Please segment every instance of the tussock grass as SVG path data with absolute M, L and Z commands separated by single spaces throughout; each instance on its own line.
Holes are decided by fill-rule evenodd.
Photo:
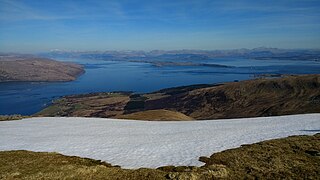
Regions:
M 56 153 L 21 151 L 9 151 L 5 152 L 0 152 L 0 161 L 2 165 L 0 168 L 0 179 L 74 179 L 150 179 L 164 179 L 165 173 L 159 170 L 147 170 L 143 169 L 133 170 L 127 170 L 112 166 L 108 163 L 90 159 L 71 156 L 66 156 Z
M 15 120 L 19 120 L 30 117 L 31 116 L 24 116 L 16 114 L 12 115 L 0 115 L 0 121 L 8 121 Z
M 266 141 L 257 143 L 250 145 L 244 145 L 240 148 L 232 149 L 213 154 L 210 158 L 201 157 L 200 161 L 206 162 L 206 166 L 210 166 L 216 164 L 221 164 L 226 166 L 231 177 L 235 179 L 319 179 L 320 175 L 320 133 L 313 136 L 293 136 L 286 138 Z

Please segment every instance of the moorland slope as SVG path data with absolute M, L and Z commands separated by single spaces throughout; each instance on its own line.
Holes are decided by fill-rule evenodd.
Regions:
M 161 120 L 159 117 L 163 114 L 164 110 L 172 112 L 164 119 L 183 119 L 187 120 L 194 119 L 198 120 L 205 119 L 214 119 L 237 118 L 285 115 L 311 113 L 316 113 L 320 112 L 320 75 L 301 75 L 299 76 L 287 76 L 279 78 L 262 78 L 238 82 L 208 85 L 199 85 L 187 86 L 165 89 L 153 93 L 141 94 L 134 94 L 129 92 L 95 93 L 79 95 L 66 96 L 54 101 L 52 105 L 36 114 L 40 116 L 78 116 L 87 117 L 130 118 L 131 116 L 135 119 L 142 119 L 141 114 L 148 112 L 148 120 Z

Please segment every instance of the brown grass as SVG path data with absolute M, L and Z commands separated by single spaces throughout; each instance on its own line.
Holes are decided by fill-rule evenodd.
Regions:
M 31 116 L 24 116 L 16 114 L 14 115 L 0 115 L 0 121 L 8 121 L 15 120 L 19 120 L 30 117 Z
M 36 114 L 38 116 L 63 116 L 84 117 L 113 117 L 117 115 L 123 114 L 125 105 L 129 102 L 129 95 L 121 93 L 93 93 L 91 94 L 85 94 L 79 95 L 67 96 L 55 101 L 52 105 L 44 109 Z
M 143 120 L 153 121 L 151 120 L 160 121 L 187 121 L 192 120 L 194 119 L 190 117 L 183 114 L 179 112 L 172 111 L 161 109 L 157 110 L 151 110 L 138 112 L 124 115 L 116 116 L 116 118 L 123 119 Z
M 205 167 L 215 164 L 221 164 L 226 166 L 230 175 L 236 179 L 319 179 L 320 175 L 320 133 L 313 136 L 294 136 L 286 138 L 274 140 L 266 141 L 250 145 L 244 145 L 239 148 L 228 150 L 213 154 L 210 158 L 201 157 L 200 160 L 206 163 Z
M 118 118 L 149 120 L 181 120 L 194 118 L 198 120 L 205 119 L 215 119 L 238 118 L 285 115 L 309 113 L 320 113 L 320 75 L 303 75 L 301 76 L 289 76 L 271 79 L 258 79 L 215 85 L 199 85 L 187 86 L 165 89 L 153 93 L 145 94 L 117 93 L 97 93 L 81 95 L 67 96 L 57 101 L 51 106 L 38 113 L 37 115 L 46 116 L 74 116 L 95 117 Z M 163 112 L 164 109 L 175 113 Z
M 258 79 L 239 82 L 228 83 L 214 87 L 202 88 L 184 92 L 180 92 L 169 97 L 154 100 L 146 101 L 145 105 L 145 109 L 161 109 L 163 108 L 180 112 L 195 119 L 213 119 L 230 118 L 249 117 L 270 116 L 296 114 L 320 112 L 320 75 L 305 75 L 303 76 L 290 76 L 282 78 L 270 79 Z
M 77 157 L 66 156 L 56 153 L 45 153 L 25 151 L 10 151 L 6 152 L 0 152 L 0 161 L 2 166 L 0 166 L 0 179 L 137 179 L 149 177 L 154 179 L 164 175 L 161 171 L 155 170 L 149 170 L 146 173 L 144 169 L 138 170 L 125 170 L 117 167 L 113 167 L 107 163 L 95 160 Z

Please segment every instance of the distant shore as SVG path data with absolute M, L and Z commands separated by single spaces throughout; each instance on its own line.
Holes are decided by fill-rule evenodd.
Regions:
M 8 56 L 2 55 L 0 58 L 0 82 L 52 82 L 71 81 L 75 80 L 79 76 L 85 72 L 84 68 L 80 64 L 70 63 L 61 62 L 50 59 L 30 56 L 12 55 Z

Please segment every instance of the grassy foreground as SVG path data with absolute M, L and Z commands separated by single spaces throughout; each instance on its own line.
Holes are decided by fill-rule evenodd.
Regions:
M 24 116 L 16 114 L 17 115 L 0 115 L 0 121 L 8 121 L 15 120 L 19 120 L 30 117 L 31 116 Z
M 35 152 L 25 151 L 4 151 L 0 152 L 0 179 L 137 179 L 141 180 L 146 179 L 178 179 L 182 180 L 193 179 L 287 179 L 318 179 L 320 176 L 320 133 L 313 136 L 294 136 L 286 138 L 266 141 L 250 145 L 244 145 L 238 148 L 229 150 L 214 154 L 210 157 L 200 157 L 200 161 L 206 162 L 203 167 L 183 166 L 167 166 L 154 169 L 141 168 L 133 170 L 129 169 L 125 169 L 97 160 L 72 156 L 66 156 L 56 153 Z

